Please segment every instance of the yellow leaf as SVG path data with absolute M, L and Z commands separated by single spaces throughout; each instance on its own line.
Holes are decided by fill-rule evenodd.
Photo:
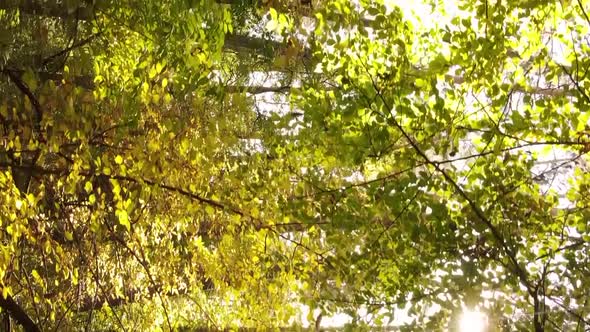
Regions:
M 160 98 L 159 94 L 155 93 L 152 96 L 152 102 L 154 103 L 158 103 L 160 99 Z
M 124 226 L 127 230 L 128 231 L 130 231 L 130 223 L 128 215 L 126 211 L 124 210 L 117 210 L 116 214 L 117 214 L 119 221 L 120 224 Z
M 39 281 L 41 279 L 39 274 L 36 269 L 33 269 L 31 273 L 33 277 L 36 280 L 34 281 Z
M 5 299 L 10 295 L 10 291 L 9 287 L 5 286 L 3 286 L 2 289 L 2 295 L 4 299 L 5 297 Z
M 252 217 L 257 218 L 259 217 L 260 213 L 259 209 L 257 207 L 253 207 L 250 212 L 251 212 Z
M 89 181 L 88 180 L 85 184 L 85 188 L 84 186 L 86 192 L 89 193 L 92 191 L 93 187 L 92 183 Z
M 152 67 L 149 71 L 149 73 L 148 74 L 150 79 L 154 78 L 156 76 L 157 72 L 156 68 Z
M 207 215 L 211 216 L 213 215 L 215 211 L 213 207 L 208 205 L 208 206 L 205 207 L 205 208 Z

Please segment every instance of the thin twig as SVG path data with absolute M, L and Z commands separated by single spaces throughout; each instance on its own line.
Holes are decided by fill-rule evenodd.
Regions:
M 101 32 L 98 32 L 78 42 L 73 44 L 65 49 L 58 52 L 46 58 L 42 63 L 43 66 L 45 66 L 54 59 L 60 56 L 70 52 L 77 48 L 81 47 L 87 44 L 95 38 L 101 34 Z

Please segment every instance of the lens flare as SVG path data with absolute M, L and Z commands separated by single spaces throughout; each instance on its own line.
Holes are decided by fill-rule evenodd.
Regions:
M 485 314 L 478 311 L 472 311 L 466 310 L 462 315 L 460 321 L 460 332 L 483 332 L 486 330 L 487 322 L 487 318 Z

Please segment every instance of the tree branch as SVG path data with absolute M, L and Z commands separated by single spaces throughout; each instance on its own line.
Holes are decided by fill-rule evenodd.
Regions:
M 34 321 L 27 314 L 9 294 L 5 299 L 1 294 L 0 297 L 0 307 L 4 310 L 9 313 L 12 318 L 20 325 L 22 326 L 25 332 L 39 332 L 41 331 Z M 2 291 L 4 286 L 0 284 L 0 291 Z
M 163 183 L 160 183 L 150 179 L 112 174 L 106 174 L 98 172 L 92 172 L 88 170 L 81 170 L 78 174 L 85 176 L 103 176 L 108 179 L 110 179 L 140 184 L 144 183 L 148 185 L 158 187 L 170 191 L 211 206 L 220 210 L 228 211 L 241 216 L 248 216 L 247 214 L 240 210 L 222 202 L 204 197 L 184 189 Z M 56 175 L 67 175 L 71 171 L 67 169 L 52 169 L 36 166 L 31 167 L 13 164 L 3 162 L 5 163 L 0 163 L 0 168 L 5 167 L 31 169 L 39 174 Z
M 43 114 L 41 106 L 38 100 L 34 95 L 30 89 L 22 80 L 19 75 L 20 72 L 7 69 L 3 69 L 2 73 L 6 74 L 19 90 L 28 97 L 34 109 L 37 116 L 36 122 L 36 126 L 39 127 L 43 117 Z
M 534 298 L 536 295 L 525 271 L 520 265 L 513 250 L 509 247 L 500 231 L 494 225 L 486 216 L 482 209 L 473 201 L 455 180 L 451 178 L 445 170 L 441 168 L 439 164 L 432 161 L 418 145 L 414 139 L 406 131 L 392 115 L 388 120 L 402 135 L 408 142 L 416 153 L 429 165 L 433 166 L 436 171 L 440 173 L 448 184 L 452 186 L 457 193 L 465 200 L 478 218 L 490 231 L 493 237 L 507 255 L 513 266 L 514 271 L 517 275 L 521 283 L 526 287 L 529 294 Z M 379 98 L 387 110 L 393 109 L 381 93 L 376 83 L 367 68 L 365 67 L 371 78 L 373 88 Z
M 587 102 L 590 103 L 590 97 L 584 90 L 580 85 L 579 83 L 567 69 L 565 66 L 561 65 L 561 67 L 570 79 L 578 91 Z
M 42 64 L 45 66 L 46 65 L 54 59 L 60 56 L 70 52 L 75 49 L 83 46 L 89 43 L 100 34 L 100 32 L 98 33 L 92 34 L 92 35 L 78 42 L 73 44 L 65 49 L 50 56 L 45 59 Z
M 551 251 L 545 254 L 539 256 L 535 258 L 535 261 L 548 257 L 552 256 L 559 252 L 567 250 L 577 248 L 589 242 L 583 240 L 579 240 L 579 241 L 572 243 L 569 244 Z
M 590 18 L 586 12 L 584 8 L 581 0 L 577 0 L 578 5 L 580 9 L 588 24 L 590 25 Z

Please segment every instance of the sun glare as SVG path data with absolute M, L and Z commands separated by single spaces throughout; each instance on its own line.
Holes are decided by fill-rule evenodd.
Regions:
M 485 332 L 487 324 L 487 319 L 486 315 L 480 312 L 476 311 L 472 311 L 466 310 L 462 315 L 460 321 L 460 332 Z

